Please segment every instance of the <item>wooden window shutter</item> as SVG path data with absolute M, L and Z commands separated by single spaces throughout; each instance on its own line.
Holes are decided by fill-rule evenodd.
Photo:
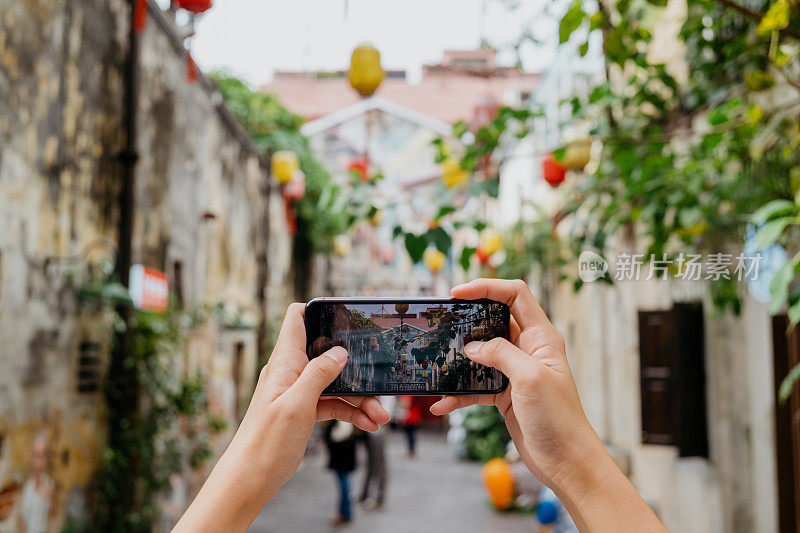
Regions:
M 646 444 L 655 444 L 670 445 L 675 443 L 673 412 L 671 399 L 672 381 L 672 367 L 670 341 L 673 333 L 672 328 L 671 311 L 641 311 L 639 316 L 641 398 L 642 432 L 642 442 Z
M 702 306 L 698 303 L 681 303 L 674 306 L 671 310 L 640 312 L 639 317 L 642 424 L 642 442 L 648 444 L 674 445 L 678 447 L 680 456 L 708 456 L 703 318 Z

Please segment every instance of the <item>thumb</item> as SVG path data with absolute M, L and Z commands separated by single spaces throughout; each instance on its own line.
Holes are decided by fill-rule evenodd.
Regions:
M 471 342 L 465 346 L 464 353 L 468 358 L 478 363 L 498 369 L 509 378 L 525 374 L 526 366 L 531 360 L 530 356 L 504 338 L 498 337 L 485 342 L 475 341 Z
M 347 351 L 342 347 L 336 346 L 314 358 L 307 364 L 298 378 L 290 388 L 291 393 L 304 399 L 315 403 L 325 388 L 333 382 L 343 369 L 348 359 Z

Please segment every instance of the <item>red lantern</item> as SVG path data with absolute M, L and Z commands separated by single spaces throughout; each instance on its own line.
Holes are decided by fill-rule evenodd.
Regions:
M 288 230 L 290 235 L 293 236 L 296 234 L 297 228 L 297 219 L 296 210 L 293 202 L 286 199 L 284 199 L 285 216 Z
M 482 246 L 478 246 L 476 250 L 476 256 L 481 264 L 483 265 L 487 264 L 490 256 Z
M 196 65 L 190 53 L 187 52 L 187 64 L 186 69 L 187 81 L 190 83 L 194 83 L 198 78 L 198 70 Z
M 212 0 L 175 0 L 176 5 L 180 8 L 190 12 L 196 15 L 201 14 L 208 10 L 212 7 Z
M 553 187 L 557 187 L 565 180 L 567 168 L 557 161 L 552 154 L 548 154 L 544 159 L 542 164 L 544 180 Z
M 429 361 L 426 359 L 422 361 L 422 367 L 423 369 L 427 369 L 429 364 Z
M 359 178 L 363 182 L 367 182 L 369 175 L 369 162 L 367 158 L 359 158 L 351 161 L 348 167 L 348 172 L 355 173 Z
M 147 8 L 148 10 L 147 0 L 137 0 L 134 7 L 135 10 L 133 24 L 134 28 L 137 33 L 142 33 L 145 29 L 147 18 Z

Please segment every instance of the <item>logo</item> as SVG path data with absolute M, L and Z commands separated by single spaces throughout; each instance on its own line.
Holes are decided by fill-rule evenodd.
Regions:
M 605 276 L 609 269 L 607 260 L 595 252 L 590 250 L 585 250 L 579 255 L 578 266 L 578 273 L 581 280 L 586 283 L 592 282 Z

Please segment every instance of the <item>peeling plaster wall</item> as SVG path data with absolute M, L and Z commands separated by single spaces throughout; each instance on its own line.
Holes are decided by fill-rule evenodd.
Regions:
M 0 329 L 0 495 L 15 503 L 30 472 L 33 437 L 42 430 L 47 437 L 48 475 L 54 480 L 56 512 L 50 525 L 57 530 L 70 512 L 80 513 L 82 492 L 91 477 L 103 446 L 102 398 L 99 392 L 78 393 L 77 378 L 81 342 L 91 341 L 106 364 L 110 340 L 107 313 L 79 308 L 75 294 L 85 280 L 87 264 L 114 257 L 118 235 L 117 197 L 123 169 L 118 157 L 125 144 L 124 97 L 129 9 L 127 0 L 0 0 Z M 217 109 L 221 97 L 205 83 L 187 81 L 185 59 L 151 14 L 142 38 L 137 179 L 133 261 L 167 272 L 174 284 L 178 264 L 186 307 L 220 306 L 223 317 L 190 334 L 189 350 L 193 364 L 205 370 L 213 407 L 236 423 L 236 398 L 246 403 L 257 373 L 256 325 L 266 311 L 282 316 L 290 293 L 290 246 L 279 198 L 267 196 L 268 175 L 239 131 L 225 122 Z M 15 505 L 0 505 L 0 532 L 16 527 Z M 239 376 L 234 376 L 235 353 L 241 353 Z M 263 300 L 258 275 L 268 275 Z

